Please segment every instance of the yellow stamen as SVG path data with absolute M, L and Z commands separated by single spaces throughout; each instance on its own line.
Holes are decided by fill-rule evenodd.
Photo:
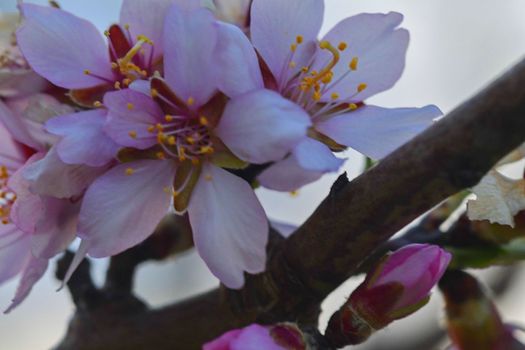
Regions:
M 209 123 L 206 117 L 205 116 L 201 116 L 199 119 L 199 123 L 204 126 L 207 126 Z
M 302 37 L 304 36 L 298 35 L 296 38 L 296 43 L 299 44 L 303 43 L 304 38 Z
M 348 46 L 346 42 L 342 42 L 338 45 L 338 49 L 341 51 L 344 51 Z
M 291 68 L 295 68 L 296 66 L 296 62 L 292 61 L 289 63 L 289 67 Z
M 136 139 L 137 137 L 137 132 L 132 130 L 133 131 L 129 131 L 128 135 L 133 139 Z
M 115 89 L 120 90 L 121 88 L 121 84 L 118 80 L 116 83 L 115 81 L 114 87 Z
M 110 34 L 109 30 L 105 30 L 104 33 L 105 36 L 108 37 L 110 36 Z
M 176 145 L 176 140 L 175 136 L 169 136 L 167 140 L 168 144 L 172 146 Z
M 295 44 L 291 44 L 290 46 L 290 50 L 293 52 L 295 52 L 297 48 L 297 44 L 293 43 Z
M 198 158 L 192 158 L 191 161 L 194 166 L 195 164 L 195 166 L 200 164 L 200 162 Z
M 150 92 L 150 93 L 152 97 L 152 98 L 156 98 L 158 95 L 158 90 L 157 90 L 153 88 L 152 88 Z
M 118 64 L 115 62 L 111 62 L 111 68 L 113 69 L 117 69 L 118 68 Z
M 156 153 L 156 157 L 160 160 L 165 160 L 166 158 L 165 154 L 163 154 L 165 153 L 161 151 Z
M 339 94 L 334 92 L 334 93 L 331 94 L 331 98 L 332 100 L 336 100 L 339 99 L 340 95 Z
M 86 75 L 90 75 L 91 73 L 89 69 L 86 69 L 82 72 Z
M 169 115 L 165 115 L 165 118 L 166 122 L 172 122 L 174 118 L 173 116 Z
M 125 170 L 125 174 L 128 176 L 130 176 L 134 174 L 134 169 L 132 168 L 128 168 Z
M 93 105 L 95 108 L 99 108 L 102 107 L 102 103 L 99 101 L 95 101 L 93 104 Z
M 367 88 L 367 84 L 366 83 L 362 83 L 358 85 L 357 90 L 359 92 L 361 92 Z
M 350 63 L 349 66 L 352 71 L 353 71 L 357 70 L 358 62 L 358 57 L 353 57 L 353 58 Z
M 351 102 L 348 106 L 349 109 L 352 110 L 356 110 L 358 107 L 356 104 L 352 103 Z
M 129 110 L 133 110 L 134 109 L 134 105 L 131 103 L 127 103 L 127 109 Z
M 153 133 L 155 132 L 155 126 L 152 125 L 148 127 L 147 130 L 148 132 Z
M 192 106 L 195 102 L 194 98 L 193 97 L 189 97 L 187 100 L 187 102 L 188 106 Z

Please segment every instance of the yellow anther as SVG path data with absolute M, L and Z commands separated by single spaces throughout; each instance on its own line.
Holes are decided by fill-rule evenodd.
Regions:
M 156 127 L 153 125 L 152 125 L 148 127 L 147 130 L 148 132 L 153 133 L 155 132 Z
M 344 51 L 348 46 L 346 42 L 341 42 L 340 44 L 339 42 L 338 48 L 340 51 Z
M 328 84 L 332 81 L 334 73 L 331 71 L 327 73 L 325 77 L 323 77 L 321 81 L 323 82 L 321 83 Z
M 161 151 L 159 152 L 157 152 L 156 155 L 157 159 L 161 160 L 165 160 L 166 158 L 165 153 Z
M 301 72 L 303 73 L 307 73 L 309 69 L 309 67 L 305 66 L 301 68 Z
M 159 123 L 158 122 L 155 126 L 155 127 L 159 132 L 163 130 L 163 125 Z
M 331 98 L 332 100 L 336 100 L 339 99 L 340 95 L 339 94 L 334 92 L 334 93 L 331 94 Z
M 192 158 L 191 161 L 194 166 L 195 164 L 195 166 L 200 164 L 200 162 L 198 158 Z
M 299 196 L 299 191 L 296 190 L 294 191 L 289 192 L 291 197 L 295 197 L 294 198 Z
M 188 106 L 192 106 L 195 102 L 194 98 L 193 97 L 189 97 L 187 100 L 187 102 Z
M 92 74 L 91 73 L 89 69 L 88 69 L 86 69 L 82 72 L 86 75 Z
M 361 92 L 367 88 L 367 84 L 366 83 L 362 83 L 358 85 L 357 90 L 359 92 Z
M 166 138 L 165 134 L 164 134 L 161 132 L 160 131 L 157 135 L 157 142 L 160 144 L 164 143 L 164 142 Z
M 137 137 L 137 132 L 133 130 L 131 132 L 130 130 L 128 134 L 132 139 L 136 139 Z
M 186 160 L 186 151 L 184 147 L 179 147 L 178 152 L 179 150 L 179 160 L 182 161 Z
M 199 123 L 204 126 L 207 126 L 209 124 L 208 120 L 205 116 L 201 116 L 200 118 L 199 116 Z
M 319 91 L 315 91 L 312 97 L 313 100 L 317 102 L 321 99 L 321 93 Z
M 174 119 L 174 117 L 170 115 L 165 115 L 165 118 L 166 122 L 172 122 Z
M 356 110 L 358 107 L 356 104 L 352 103 L 351 102 L 348 106 L 349 109 L 352 110 Z
M 121 88 L 121 83 L 118 81 L 114 83 L 114 88 L 118 90 L 122 89 Z
M 124 24 L 124 29 L 129 30 L 130 26 L 129 24 Z
M 115 62 L 111 62 L 111 68 L 113 69 L 117 69 L 119 67 L 117 63 Z
M 304 39 L 303 36 L 299 35 L 296 37 L 296 43 L 299 44 L 303 43 Z
M 327 49 L 332 45 L 327 41 L 322 41 L 319 43 L 319 47 L 322 49 Z
M 180 195 L 180 193 L 174 190 L 173 189 L 172 194 L 173 198 L 175 198 Z
M 131 103 L 127 103 L 127 109 L 129 110 L 133 110 L 134 109 L 134 105 Z
M 9 222 L 9 220 L 7 219 L 2 219 L 1 222 L 2 224 L 7 225 Z
M 202 146 L 200 150 L 200 153 L 205 154 L 212 154 L 214 151 L 213 147 L 209 146 Z
M 158 95 L 158 90 L 157 90 L 153 88 L 150 91 L 150 93 L 152 97 L 152 98 L 156 98 Z
M 293 43 L 295 44 L 291 44 L 290 46 L 290 50 L 293 52 L 295 52 L 297 48 L 297 44 Z
M 128 168 L 125 170 L 125 174 L 128 176 L 130 176 L 134 174 L 134 169 L 132 168 Z
M 169 136 L 167 140 L 168 144 L 171 146 L 177 145 L 176 144 L 176 137 L 174 136 Z
M 95 101 L 93 104 L 94 107 L 98 108 L 102 107 L 102 103 L 99 101 Z
M 296 62 L 292 61 L 289 63 L 289 67 L 291 68 L 295 68 L 296 66 Z
M 353 58 L 350 63 L 349 66 L 352 71 L 358 70 L 357 69 L 358 64 L 359 60 L 358 57 L 353 57 Z
M 104 33 L 105 36 L 109 37 L 110 35 L 110 34 L 109 30 L 105 30 Z
M 126 86 L 127 86 L 132 83 L 131 79 L 127 78 L 123 79 L 122 83 Z
M 138 35 L 137 38 L 138 41 L 143 41 L 148 44 L 150 45 L 154 45 L 153 41 L 146 36 L 144 35 Z

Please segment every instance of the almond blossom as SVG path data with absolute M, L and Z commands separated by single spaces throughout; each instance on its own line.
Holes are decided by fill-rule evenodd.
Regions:
M 221 90 L 233 98 L 226 108 L 222 124 L 217 133 L 236 155 L 241 155 L 242 144 L 237 142 L 241 128 L 232 129 L 230 125 L 240 123 L 248 128 L 253 117 L 263 108 L 269 109 L 284 104 L 291 104 L 313 123 L 307 136 L 292 150 L 291 154 L 267 169 L 258 179 L 262 185 L 276 190 L 291 191 L 319 178 L 323 173 L 337 171 L 343 162 L 331 153 L 350 147 L 374 159 L 382 158 L 428 127 L 442 112 L 436 107 L 388 109 L 364 104 L 364 100 L 393 86 L 399 78 L 404 68 L 406 51 L 409 38 L 407 30 L 398 28 L 403 16 L 397 13 L 379 14 L 362 14 L 342 20 L 320 40 L 317 39 L 323 18 L 324 0 L 254 0 L 251 9 L 250 42 L 241 30 L 231 25 L 222 24 L 220 45 L 228 47 L 218 58 Z
M 164 15 L 173 0 L 124 0 L 121 9 L 119 24 L 113 25 L 103 33 L 108 39 L 106 44 L 102 35 L 93 24 L 66 11 L 52 7 L 29 4 L 19 5 L 25 21 L 17 33 L 17 39 L 21 50 L 33 70 L 57 86 L 72 90 L 70 95 L 77 103 L 90 107 L 99 105 L 103 95 L 107 91 L 129 86 L 134 80 L 147 78 L 162 67 L 163 44 L 161 39 Z
M 257 159 L 256 163 L 276 161 L 285 156 L 289 149 L 305 136 L 310 120 L 301 113 L 294 115 L 296 106 L 286 102 L 267 111 L 263 110 L 252 119 L 253 127 L 240 136 L 246 149 L 237 159 L 214 132 L 221 127 L 225 97 L 217 91 L 215 55 L 219 37 L 213 13 L 196 2 L 188 1 L 171 7 L 166 16 L 163 41 L 164 53 L 164 78 L 154 76 L 149 83 L 141 83 L 137 88 L 105 93 L 103 104 L 108 116 L 103 132 L 122 148 L 118 157 L 121 162 L 93 182 L 84 195 L 78 225 L 78 234 L 83 240 L 83 251 L 94 257 L 103 257 L 119 253 L 139 243 L 149 236 L 160 221 L 172 208 L 179 213 L 188 212 L 197 249 L 213 273 L 228 287 L 239 288 L 244 284 L 243 272 L 256 273 L 263 271 L 265 266 L 265 248 L 268 236 L 268 223 L 263 209 L 249 184 L 221 167 L 236 168 L 247 165 L 242 160 L 244 154 Z M 93 123 L 78 114 L 55 118 L 47 123 L 47 130 L 63 137 L 58 146 L 63 149 L 61 156 L 64 161 L 90 165 L 101 158 L 102 152 L 90 150 L 104 144 L 99 121 Z M 288 119 L 279 118 L 284 110 L 289 114 Z

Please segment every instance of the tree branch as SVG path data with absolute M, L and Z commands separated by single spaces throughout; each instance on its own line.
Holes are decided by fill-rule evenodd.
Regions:
M 149 348 L 164 349 L 178 348 L 198 349 L 203 342 L 217 336 L 226 329 L 252 322 L 299 321 L 305 324 L 316 324 L 320 303 L 330 292 L 358 270 L 360 264 L 395 233 L 426 211 L 456 192 L 475 185 L 496 162 L 525 140 L 525 61 L 523 61 L 489 87 L 462 105 L 422 134 L 386 158 L 380 163 L 350 183 L 343 175 L 334 185 L 330 193 L 310 218 L 287 241 L 279 240 L 269 249 L 268 269 L 265 273 L 247 278 L 247 282 L 242 291 L 217 290 L 161 310 L 144 312 L 133 318 L 126 317 L 108 327 L 93 329 L 86 326 L 83 331 L 70 332 L 61 349 L 142 349 L 145 343 Z

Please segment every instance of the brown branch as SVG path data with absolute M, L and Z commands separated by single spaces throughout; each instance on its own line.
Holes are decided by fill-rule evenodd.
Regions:
M 316 324 L 320 303 L 330 292 L 358 270 L 363 261 L 395 233 L 423 213 L 456 192 L 475 185 L 497 161 L 525 140 L 525 60 L 489 87 L 455 110 L 447 117 L 385 159 L 379 164 L 350 183 L 342 176 L 334 185 L 329 195 L 307 221 L 286 241 L 279 241 L 269 249 L 268 267 L 266 273 L 248 278 L 245 288 L 240 291 L 214 291 L 162 310 L 145 312 L 134 318 L 127 317 L 102 328 L 93 329 L 88 327 L 96 322 L 87 323 L 83 332 L 81 326 L 70 332 L 61 349 L 142 349 L 145 343 L 149 348 L 162 349 L 180 348 L 198 349 L 203 342 L 217 336 L 226 329 L 252 322 L 299 321 L 306 324 Z

